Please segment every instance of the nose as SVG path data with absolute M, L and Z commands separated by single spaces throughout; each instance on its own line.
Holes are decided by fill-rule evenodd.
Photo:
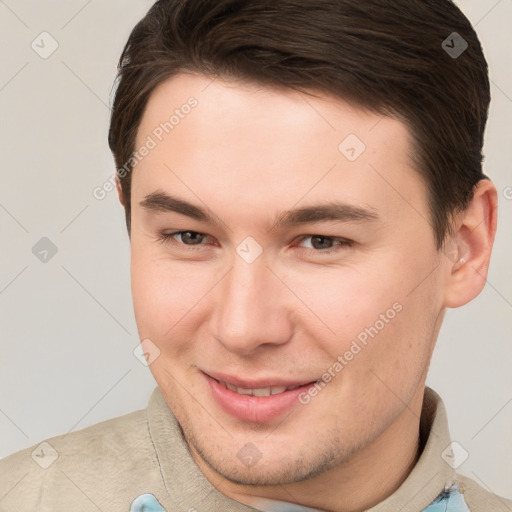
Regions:
M 249 264 L 235 254 L 232 268 L 222 281 L 217 291 L 215 308 L 212 321 L 213 335 L 226 349 L 239 355 L 249 355 L 264 345 L 268 348 L 286 343 L 292 338 L 293 331 L 291 294 L 268 266 L 267 261 L 261 257 Z

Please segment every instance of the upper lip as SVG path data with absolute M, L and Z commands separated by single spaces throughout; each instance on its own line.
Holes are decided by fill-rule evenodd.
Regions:
M 247 380 L 239 377 L 212 371 L 204 371 L 202 372 L 216 380 L 224 382 L 245 389 L 257 389 L 273 387 L 294 387 L 309 384 L 315 382 L 317 379 L 284 380 L 278 377 L 263 378 Z

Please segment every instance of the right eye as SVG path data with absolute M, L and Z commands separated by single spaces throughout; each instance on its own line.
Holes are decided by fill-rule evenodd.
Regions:
M 171 243 L 177 243 L 180 245 L 190 246 L 205 245 L 200 242 L 205 239 L 208 235 L 201 233 L 193 231 L 177 231 L 172 233 L 160 232 L 158 235 L 157 240 L 164 244 Z

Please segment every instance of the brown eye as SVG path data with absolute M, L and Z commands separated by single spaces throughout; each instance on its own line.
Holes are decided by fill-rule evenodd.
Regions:
M 328 249 L 332 248 L 334 241 L 333 239 L 329 237 L 319 236 L 312 236 L 311 239 L 311 244 L 314 249 Z
M 203 242 L 207 235 L 198 232 L 192 231 L 178 231 L 170 233 L 162 232 L 158 234 L 156 238 L 158 242 L 165 245 L 170 244 L 174 244 L 180 246 L 186 246 L 190 247 L 204 245 Z
M 330 236 L 316 235 L 307 235 L 302 237 L 301 241 L 299 243 L 299 247 L 314 254 L 324 255 L 338 252 L 353 245 L 352 241 L 342 238 Z M 308 240 L 307 244 L 303 243 Z
M 206 235 L 197 232 L 191 231 L 181 231 L 183 232 L 178 232 L 173 235 L 177 237 L 181 237 L 181 241 L 186 245 L 199 245 Z

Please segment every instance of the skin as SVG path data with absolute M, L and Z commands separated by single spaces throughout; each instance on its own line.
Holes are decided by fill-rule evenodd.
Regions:
M 477 296 L 484 286 L 496 224 L 496 190 L 488 180 L 480 182 L 468 209 L 454 217 L 451 256 L 437 249 L 429 218 L 426 187 L 410 161 L 411 143 L 408 130 L 401 122 L 365 111 L 325 94 L 315 98 L 295 91 L 213 79 L 197 74 L 180 74 L 161 84 L 152 94 L 138 130 L 136 147 L 140 147 L 155 128 L 193 95 L 199 104 L 134 168 L 132 186 L 131 270 L 133 301 L 140 339 L 150 339 L 161 353 L 149 367 L 166 400 L 180 422 L 193 457 L 205 476 L 224 494 L 249 505 L 256 496 L 286 501 L 324 510 L 344 512 L 364 510 L 383 500 L 399 487 L 417 461 L 419 420 L 427 370 L 445 309 L 461 306 Z M 213 399 L 201 371 L 217 371 L 241 378 L 320 379 L 363 329 L 371 326 L 397 302 L 403 308 L 306 406 L 297 402 L 286 416 L 264 423 L 245 422 L 225 413 Z M 325 221 L 296 226 L 275 226 L 275 219 L 282 211 L 335 200 L 372 211 L 379 219 L 367 221 Z M 146 195 L 160 190 L 207 210 L 218 222 L 218 226 L 173 212 L 150 212 L 140 205 Z M 356 134 L 367 149 L 352 163 L 337 148 L 348 134 Z M 246 263 L 235 250 L 248 235 L 257 241 L 263 252 L 253 263 Z M 251 468 L 242 464 L 236 454 L 248 442 L 256 446 L 262 457 Z M 157 238 L 161 232 L 196 231 L 194 241 L 178 236 L 164 243 Z M 350 245 L 338 243 L 341 238 L 353 241 Z M 335 237 L 319 241 L 312 236 Z M 452 256 L 464 253 L 463 262 Z

